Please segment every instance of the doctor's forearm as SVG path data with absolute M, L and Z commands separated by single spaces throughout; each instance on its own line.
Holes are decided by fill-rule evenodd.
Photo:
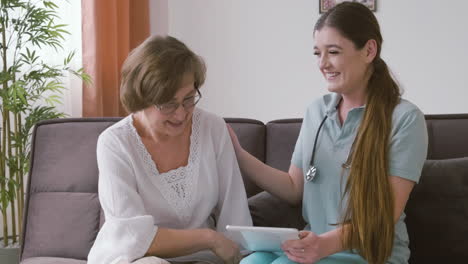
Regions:
M 335 229 L 327 232 L 320 235 L 319 236 L 319 243 L 322 250 L 321 249 L 322 254 L 321 258 L 340 252 L 344 250 L 346 250 L 343 245 L 342 241 L 343 229 L 347 227 L 347 225 Z
M 297 190 L 301 186 L 296 186 L 293 182 L 289 174 L 280 170 L 276 169 L 265 164 L 244 150 L 240 150 L 237 154 L 238 161 L 242 172 L 247 174 L 249 178 L 253 180 L 259 187 L 293 204 L 298 203 L 302 197 L 302 190 Z

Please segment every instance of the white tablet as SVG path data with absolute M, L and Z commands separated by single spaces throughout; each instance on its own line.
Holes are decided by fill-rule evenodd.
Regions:
M 264 227 L 241 226 L 237 226 L 227 225 L 226 228 L 231 239 L 238 243 L 246 249 L 253 251 L 264 251 L 277 252 L 281 251 L 281 244 L 287 240 L 298 239 L 299 231 L 294 228 L 286 228 Z

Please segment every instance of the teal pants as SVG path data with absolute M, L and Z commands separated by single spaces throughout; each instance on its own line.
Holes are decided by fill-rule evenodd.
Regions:
M 254 252 L 248 256 L 243 259 L 239 264 L 297 264 L 297 263 L 288 259 L 286 255 L 280 253 L 264 252 Z M 323 259 L 315 264 L 359 264 L 366 263 L 362 258 L 356 255 L 346 254 L 336 254 Z
M 248 256 L 243 259 L 240 263 L 241 264 L 294 264 L 297 262 L 294 262 L 288 259 L 286 255 L 280 253 L 264 252 L 254 252 Z

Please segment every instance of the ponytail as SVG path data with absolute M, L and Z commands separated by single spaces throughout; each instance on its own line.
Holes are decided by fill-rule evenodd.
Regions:
M 351 155 L 352 162 L 344 193 L 349 195 L 346 207 L 341 224 L 349 224 L 343 231 L 343 243 L 345 247 L 355 249 L 371 264 L 383 264 L 390 256 L 393 248 L 394 232 L 394 199 L 388 176 L 389 145 L 392 122 L 392 113 L 400 98 L 400 91 L 398 86 L 391 76 L 387 64 L 378 56 L 373 63 L 373 72 L 368 84 L 365 112 L 355 140 L 355 147 Z

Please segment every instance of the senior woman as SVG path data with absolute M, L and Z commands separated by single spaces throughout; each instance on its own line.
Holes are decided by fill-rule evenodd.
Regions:
M 129 263 L 226 263 L 238 263 L 240 259 L 239 247 L 225 235 L 225 225 L 251 225 L 252 221 L 248 209 L 246 194 L 233 147 L 224 120 L 195 106 L 201 98 L 200 88 L 204 82 L 206 68 L 201 58 L 188 49 L 186 45 L 172 37 L 152 36 L 131 53 L 123 65 L 121 89 L 121 101 L 131 114 L 107 129 L 99 136 L 97 147 L 97 158 L 99 170 L 99 199 L 105 215 L 105 221 L 88 256 L 88 264 Z

